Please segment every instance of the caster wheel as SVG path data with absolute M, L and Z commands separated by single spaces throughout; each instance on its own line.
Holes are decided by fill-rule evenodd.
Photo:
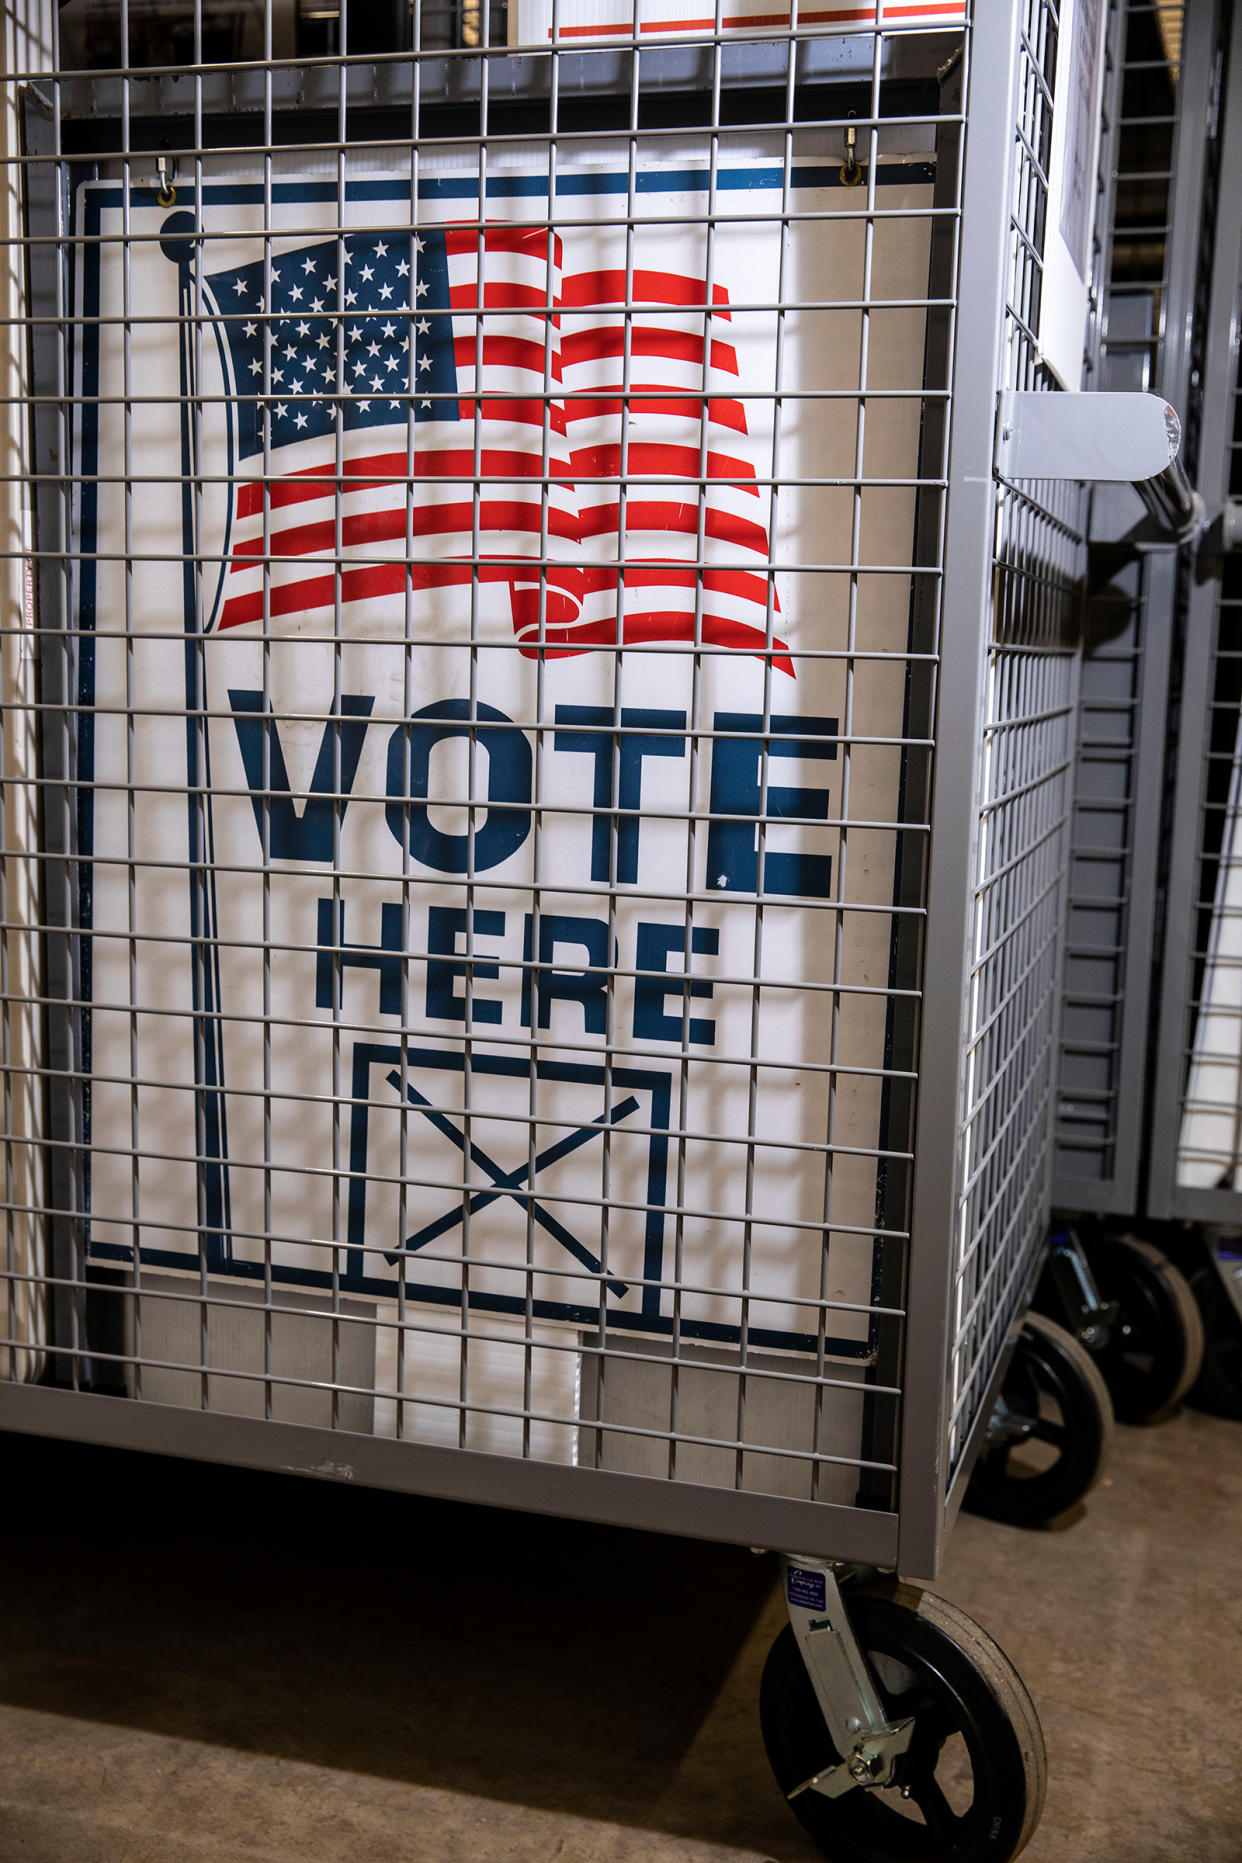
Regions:
M 1190 1287 L 1200 1313 L 1205 1334 L 1204 1354 L 1200 1374 L 1191 1391 L 1191 1400 L 1199 1407 L 1214 1414 L 1242 1420 L 1242 1322 L 1214 1267 L 1205 1264 L 1191 1276 Z
M 1053 1521 L 1081 1501 L 1102 1475 L 1113 1432 L 1113 1414 L 1108 1390 L 1089 1352 L 1071 1334 L 1041 1314 L 1030 1312 L 1003 1382 L 998 1414 L 967 1487 L 964 1504 L 971 1512 L 1012 1525 L 1033 1526 Z
M 1111 1394 L 1115 1416 L 1126 1423 L 1143 1423 L 1180 1401 L 1198 1378 L 1203 1361 L 1204 1331 L 1198 1305 L 1184 1277 L 1157 1248 L 1132 1236 L 1104 1235 L 1082 1242 L 1091 1272 L 1103 1300 L 1118 1302 L 1119 1312 L 1106 1346 L 1092 1353 Z
M 870 1662 L 885 1709 L 892 1718 L 915 1717 L 914 1734 L 891 1786 L 856 1787 L 833 1800 L 809 1790 L 790 1800 L 791 1808 L 826 1856 L 836 1863 L 1007 1863 L 1023 1849 L 1038 1823 L 1045 1786 L 1045 1746 L 1036 1713 L 1023 1684 L 1003 1653 L 969 1617 L 944 1600 L 892 1580 L 852 1584 L 844 1594 L 858 1640 Z M 837 1758 L 792 1630 L 787 1627 L 773 1645 L 762 1678 L 760 1710 L 764 1741 L 775 1776 L 786 1795 Z

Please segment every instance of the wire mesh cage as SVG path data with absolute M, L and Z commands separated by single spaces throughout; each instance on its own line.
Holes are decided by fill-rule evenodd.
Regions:
M 1054 1199 L 1067 1212 L 1133 1218 L 1145 1209 L 1154 975 L 1161 935 L 1162 891 L 1161 821 L 1170 784 L 1167 736 L 1174 688 L 1181 677 L 1173 640 L 1182 591 L 1175 552 L 1133 550 L 1143 511 L 1133 493 L 1101 486 L 1093 494 L 1092 534 L 1097 547 L 1087 619 L 1078 734 Z M 1136 1 L 1122 8 L 1116 161 L 1107 214 L 1106 290 L 1101 349 L 1101 384 L 1108 389 L 1157 389 L 1183 413 L 1192 471 L 1199 453 L 1199 413 L 1211 259 L 1220 181 L 1220 96 L 1229 9 L 1177 0 L 1156 7 Z
M 6 1423 L 933 1570 L 1045 1230 L 1084 526 L 1082 487 L 994 481 L 996 391 L 1056 387 L 1040 350 L 1058 37 L 1053 6 L 868 8 L 828 38 L 822 20 L 551 7 L 453 14 L 245 6 L 71 7 L 31 19 L 5 81 L 10 484 L 3 759 Z M 1056 224 L 1088 253 L 1094 196 L 1082 178 Z
M 990 1415 L 995 1375 L 1040 1252 L 1046 1226 L 1055 1048 L 1059 1026 L 1068 829 L 1078 686 L 1081 583 L 1085 549 L 1085 503 L 1079 484 L 1002 482 L 997 504 L 993 576 L 993 630 L 982 697 L 984 728 L 970 952 L 962 1172 L 956 1227 L 949 1430 L 950 1467 L 960 1467 Z M 1047 80 L 1052 20 L 1046 15 L 1030 21 L 1020 49 L 1017 178 L 1008 234 L 1004 387 L 1025 392 L 1055 386 L 1039 345 L 1051 108 Z M 1083 269 L 1094 275 L 1099 260 L 1094 205 L 1081 214 L 1080 237 L 1092 255 Z M 1100 143 L 1102 169 L 1110 146 L 1106 110 Z M 1087 330 L 1084 365 L 1094 350 L 1094 336 Z
M 1175 696 L 1177 735 L 1169 825 L 1168 903 L 1159 1021 L 1155 1051 L 1149 1205 L 1154 1216 L 1233 1226 L 1238 1221 L 1239 1025 L 1237 1006 L 1237 727 L 1242 694 L 1237 675 L 1238 558 L 1219 519 L 1181 587 L 1182 640 Z M 1227 513 L 1239 490 L 1237 310 L 1242 270 L 1242 225 L 1227 185 L 1242 137 L 1242 78 L 1234 45 L 1222 83 L 1220 113 L 1220 191 L 1205 241 L 1204 284 L 1199 320 L 1203 381 L 1199 474 L 1210 510 Z

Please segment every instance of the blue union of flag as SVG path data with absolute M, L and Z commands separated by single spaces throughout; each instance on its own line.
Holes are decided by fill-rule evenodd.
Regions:
M 414 420 L 458 419 L 445 238 L 442 230 L 416 233 L 351 233 L 207 276 L 227 337 L 233 384 L 238 461 L 262 455 L 266 435 L 272 449 L 334 433 L 339 419 L 344 431 L 406 423 L 412 405 Z

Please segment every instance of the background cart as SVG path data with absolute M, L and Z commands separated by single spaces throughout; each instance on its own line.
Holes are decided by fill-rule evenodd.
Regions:
M 1233 327 L 1239 265 L 1239 223 L 1224 179 L 1237 155 L 1239 76 L 1230 9 L 1191 4 L 1125 10 L 1121 48 L 1123 95 L 1103 347 L 1103 380 L 1108 387 L 1156 388 L 1186 411 L 1188 460 L 1205 505 L 1180 554 L 1144 531 L 1142 508 L 1132 494 L 1098 490 L 1093 502 L 1093 597 L 1081 701 L 1054 1200 L 1074 1228 L 1057 1232 L 1058 1284 L 1045 1288 L 1045 1303 L 1091 1340 L 1121 1414 L 1134 1421 L 1160 1412 L 1192 1386 L 1212 1406 L 1238 1406 L 1239 1317 L 1235 1308 L 1233 1149 L 1237 1125 L 1237 1049 L 1230 940 L 1236 714 L 1228 628 L 1235 561 L 1228 554 L 1236 379 Z

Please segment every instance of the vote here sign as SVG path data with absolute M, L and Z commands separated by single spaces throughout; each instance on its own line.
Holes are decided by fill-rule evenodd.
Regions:
M 867 1355 L 877 1236 L 884 1232 L 885 1070 L 923 371 L 931 180 L 926 168 L 880 165 L 873 196 L 841 186 L 839 149 L 808 131 L 792 144 L 751 134 L 715 153 L 691 136 L 642 155 L 601 143 L 582 156 L 514 146 L 485 164 L 468 148 L 376 171 L 212 172 L 169 204 L 105 175 L 77 190 L 79 342 L 79 822 L 89 1035 L 90 1246 L 95 1260 L 348 1294 L 374 1302 L 709 1342 Z

